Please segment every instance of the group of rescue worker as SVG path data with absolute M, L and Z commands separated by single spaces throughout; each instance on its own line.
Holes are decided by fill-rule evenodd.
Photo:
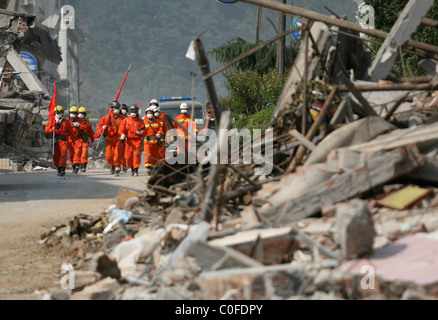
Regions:
M 64 176 L 67 165 L 67 152 L 69 155 L 70 163 L 73 168 L 73 173 L 86 172 L 88 160 L 88 148 L 95 140 L 105 138 L 106 142 L 105 158 L 110 168 L 110 175 L 119 176 L 122 171 L 126 173 L 130 167 L 131 175 L 135 177 L 139 175 L 138 171 L 141 164 L 142 152 L 146 153 L 144 165 L 149 175 L 155 167 L 158 161 L 166 157 L 166 134 L 169 130 L 166 119 L 166 115 L 160 111 L 158 100 L 153 99 L 146 110 L 144 118 L 140 118 L 140 109 L 135 103 L 128 107 L 116 100 L 109 104 L 110 111 L 108 115 L 102 117 L 96 129 L 100 133 L 95 135 L 90 121 L 86 119 L 87 111 L 84 107 L 78 108 L 74 106 L 69 109 L 69 119 L 64 118 L 64 109 L 60 106 L 55 107 L 55 118 L 49 121 L 46 126 L 45 134 L 54 136 L 54 150 L 53 159 L 59 176 Z M 185 140 L 185 149 L 188 149 L 189 134 L 180 127 L 183 126 L 198 135 L 200 129 L 191 115 L 189 115 L 187 103 L 181 103 L 180 108 L 181 114 L 176 117 L 172 127 L 176 129 L 178 137 Z M 211 117 L 211 108 L 207 108 L 207 124 Z
M 49 120 L 45 128 L 46 135 L 53 135 L 54 139 L 53 161 L 58 171 L 58 176 L 64 176 L 67 165 L 67 156 L 69 156 L 70 163 L 73 168 L 73 173 L 86 172 L 88 161 L 88 151 L 90 144 L 94 142 L 94 131 L 91 122 L 86 118 L 87 114 L 87 109 L 83 107 L 78 108 L 74 106 L 69 109 L 69 118 L 64 117 L 65 111 L 62 106 L 56 106 L 54 110 L 55 117 Z

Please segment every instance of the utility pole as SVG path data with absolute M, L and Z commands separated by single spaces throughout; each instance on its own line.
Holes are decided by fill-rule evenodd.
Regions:
M 213 114 L 216 119 L 221 119 L 221 112 L 220 105 L 215 88 L 214 83 L 212 77 L 207 79 L 203 79 L 206 87 L 209 100 L 212 106 Z M 199 36 L 195 42 L 195 50 L 199 66 L 200 66 L 203 76 L 207 75 L 210 71 L 208 59 L 207 59 L 203 44 Z
M 262 7 L 260 6 L 258 6 L 257 14 L 256 25 L 255 39 L 255 43 L 257 43 L 260 39 L 260 27 L 262 15 Z
M 280 74 L 284 74 L 285 62 L 285 45 L 286 41 L 284 36 L 282 38 L 278 40 L 277 49 L 277 69 L 279 73 Z M 278 33 L 280 34 L 284 32 L 286 28 L 286 17 L 284 13 L 280 11 L 278 13 Z M 279 0 L 281 3 L 286 4 L 286 0 Z

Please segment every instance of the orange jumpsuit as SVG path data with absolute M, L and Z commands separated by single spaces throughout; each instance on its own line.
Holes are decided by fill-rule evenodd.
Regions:
M 84 144 L 81 136 L 81 132 L 80 127 L 83 123 L 83 119 L 77 118 L 69 118 L 69 121 L 74 133 L 74 145 L 72 142 L 73 138 L 69 138 L 68 151 L 69 153 L 70 163 L 72 166 L 76 164 L 80 164 L 81 163 L 81 159 L 83 144 Z M 73 122 L 75 122 L 80 123 L 78 127 L 73 126 Z
M 89 141 L 94 142 L 94 134 L 95 134 L 90 121 L 86 119 L 83 119 L 83 121 L 80 126 L 80 130 L 82 139 L 82 146 L 80 150 L 81 158 L 80 164 L 87 164 L 88 162 L 88 157 Z
M 121 151 L 123 155 L 123 161 L 121 167 L 125 169 L 129 166 L 127 166 L 127 161 L 128 155 L 126 151 L 126 143 L 122 143 L 121 147 Z M 118 115 L 120 116 L 120 118 L 124 120 L 125 119 L 129 116 L 125 114 L 120 113 L 122 114 Z
M 107 127 L 105 131 L 106 143 L 106 158 L 108 165 L 113 166 L 120 169 L 124 161 L 123 147 L 123 143 L 120 139 L 120 137 L 118 133 L 120 125 L 123 120 L 120 114 L 116 115 L 112 114 L 103 117 L 100 121 L 97 127 L 97 131 L 103 131 L 103 126 L 106 125 Z M 108 117 L 110 118 L 108 122 Z
M 198 126 L 192 117 L 188 114 L 181 114 L 175 118 L 176 121 L 187 128 L 190 132 L 196 134 L 197 136 L 199 132 L 199 128 Z M 175 123 L 173 125 L 174 128 L 177 128 L 177 134 L 180 139 L 182 138 L 185 139 L 185 147 L 186 153 L 188 149 L 189 135 Z M 189 128 L 189 123 L 191 123 L 193 128 Z M 180 152 L 179 146 L 178 148 L 178 152 Z
M 67 154 L 68 152 L 69 138 L 75 139 L 74 138 L 75 133 L 74 133 L 68 119 L 63 118 L 58 124 L 55 118 L 48 122 L 45 128 L 45 134 L 49 135 L 53 135 L 53 131 L 55 128 L 55 144 L 53 157 L 54 165 L 58 168 L 62 167 L 65 168 L 67 167 Z
M 125 134 L 126 138 L 125 152 L 126 160 L 126 165 L 132 169 L 136 169 L 140 167 L 141 163 L 142 150 L 141 145 L 145 132 L 145 126 L 143 120 L 139 117 L 126 117 L 122 122 L 119 129 L 119 135 Z M 141 131 L 141 134 L 136 132 Z
M 159 111 L 158 110 L 159 115 L 158 119 L 160 120 L 160 123 L 164 132 L 164 134 L 161 139 L 160 137 L 161 143 L 161 147 L 159 147 L 159 158 L 161 159 L 165 158 L 165 154 L 166 150 L 165 145 L 165 135 L 166 135 L 168 131 L 167 124 L 166 115 L 163 113 Z
M 161 137 L 160 139 L 155 136 L 158 134 L 162 137 L 164 136 L 164 130 L 162 125 L 162 121 L 158 118 L 154 118 L 150 120 L 146 117 L 144 118 L 145 132 L 144 144 L 145 158 L 145 167 L 151 169 L 155 168 L 157 161 L 161 159 L 160 149 L 165 147 L 163 146 L 160 148 L 159 140 L 161 142 Z M 164 142 L 161 144 L 164 145 Z

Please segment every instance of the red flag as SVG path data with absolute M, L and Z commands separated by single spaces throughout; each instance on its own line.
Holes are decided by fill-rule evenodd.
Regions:
M 114 100 L 117 101 L 120 95 L 126 81 L 128 75 L 131 69 L 131 65 L 130 65 L 126 73 L 120 88 Z M 111 118 L 112 110 L 110 109 L 109 113 L 106 120 L 106 125 L 109 126 L 111 121 Z M 103 130 L 101 131 L 96 133 L 94 137 L 95 139 L 99 139 L 105 132 L 107 130 Z
M 49 107 L 49 114 L 48 116 L 50 121 L 51 121 L 55 118 L 55 114 L 54 110 L 56 107 L 56 100 L 57 86 L 57 82 L 55 82 L 54 87 L 54 93 L 51 100 Z

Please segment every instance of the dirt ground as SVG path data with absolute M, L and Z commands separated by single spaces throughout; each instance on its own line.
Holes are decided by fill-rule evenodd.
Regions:
M 94 216 L 104 212 L 113 202 L 120 188 L 131 189 L 142 193 L 145 185 L 144 173 L 140 172 L 140 177 L 134 178 L 127 174 L 123 174 L 118 178 L 109 175 L 106 170 L 93 170 L 84 174 L 74 175 L 68 171 L 65 178 L 58 178 L 55 172 L 22 173 L 0 174 L 0 300 L 33 300 L 40 299 L 53 288 L 60 288 L 60 280 L 65 275 L 61 273 L 61 267 L 63 263 L 72 263 L 71 250 L 50 249 L 40 244 L 40 237 L 42 233 L 46 232 L 53 226 L 68 222 L 74 216 L 80 213 Z

